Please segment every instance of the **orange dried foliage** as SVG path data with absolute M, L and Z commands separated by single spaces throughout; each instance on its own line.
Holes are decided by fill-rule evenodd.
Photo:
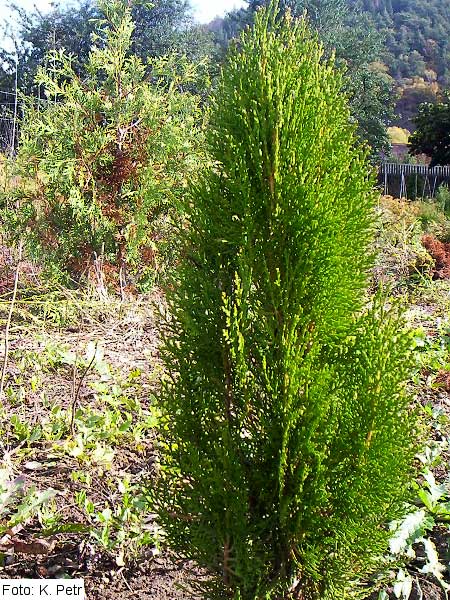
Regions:
M 79 250 L 79 256 L 71 258 L 68 265 L 70 272 L 78 276 L 82 276 L 86 273 L 88 273 L 92 266 L 93 262 L 93 255 L 94 257 L 93 248 L 88 244 L 84 244 Z
M 380 206 L 387 214 L 396 219 L 404 221 L 406 225 L 410 225 L 416 222 L 421 210 L 419 204 L 402 199 L 395 198 L 392 196 L 387 195 L 380 198 Z
M 139 171 L 147 159 L 147 147 L 146 140 L 151 132 L 145 127 L 133 129 L 132 136 L 122 143 L 112 142 L 106 150 L 112 157 L 111 165 L 98 167 L 94 176 L 100 184 L 98 198 L 99 204 L 103 215 L 118 226 L 124 226 L 127 222 L 127 205 L 121 206 L 121 188 L 124 183 L 131 181 L 137 184 L 139 177 Z
M 155 249 L 149 246 L 146 246 L 141 249 L 141 259 L 142 263 L 148 266 L 151 266 L 156 267 L 157 265 L 157 253 Z
M 432 235 L 430 234 L 425 234 L 421 240 L 423 245 L 435 261 L 435 266 L 433 276 L 434 279 L 446 279 L 450 278 L 450 243 L 442 242 Z
M 47 249 L 52 250 L 57 250 L 59 243 L 58 239 L 58 235 L 53 228 L 49 227 L 43 231 L 41 227 L 41 242 Z

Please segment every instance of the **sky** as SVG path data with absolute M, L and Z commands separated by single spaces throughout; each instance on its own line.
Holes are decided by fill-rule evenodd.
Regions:
M 194 8 L 195 17 L 199 22 L 204 23 L 210 22 L 215 16 L 223 16 L 227 12 L 235 8 L 243 7 L 246 4 L 241 0 L 191 0 L 191 3 Z

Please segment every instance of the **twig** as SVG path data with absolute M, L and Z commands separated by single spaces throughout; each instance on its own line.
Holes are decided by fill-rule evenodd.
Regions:
M 78 370 L 78 355 L 80 343 L 80 335 L 83 323 L 83 315 L 81 315 L 81 320 L 79 323 L 77 334 L 76 343 L 75 360 L 74 360 L 72 376 L 72 395 L 71 408 L 71 423 L 70 427 L 72 436 L 74 435 L 74 427 L 75 409 L 77 401 L 77 393 L 76 382 Z
M 132 592 L 134 591 L 129 584 L 126 579 L 123 573 L 123 569 L 122 571 L 121 569 L 120 574 L 125 585 L 130 592 Z
M 78 402 L 81 386 L 85 378 L 92 366 L 96 357 L 97 351 L 98 342 L 95 343 L 94 351 L 93 355 L 89 363 L 85 368 L 80 377 L 75 393 L 73 394 L 71 410 L 71 419 L 70 428 L 72 436 L 74 435 L 74 430 L 75 412 L 76 406 Z
M 73 366 L 72 379 L 72 388 L 71 411 L 71 422 L 70 427 L 72 435 L 74 434 L 74 427 L 75 407 L 77 403 L 77 397 L 76 393 L 77 393 L 76 383 L 78 368 L 77 370 L 78 352 L 78 345 L 77 347 Z
M 223 553 L 223 579 L 225 586 L 229 586 L 230 580 L 229 559 L 230 561 L 230 546 L 228 536 L 225 541 Z
M 126 282 L 125 278 L 123 261 L 121 261 L 121 265 L 119 271 L 119 282 L 120 286 L 121 302 L 124 303 L 126 298 L 125 297 L 125 290 Z
M 4 353 L 1 377 L 0 382 L 0 398 L 3 398 L 4 386 L 6 375 L 9 350 L 9 335 L 11 323 L 17 292 L 22 258 L 23 242 L 20 240 L 18 251 L 18 258 L 15 272 L 13 294 L 11 299 L 7 322 L 6 321 L 4 344 Z

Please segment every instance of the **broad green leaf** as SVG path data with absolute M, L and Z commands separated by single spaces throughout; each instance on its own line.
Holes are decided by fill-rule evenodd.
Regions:
M 396 580 L 393 586 L 393 590 L 395 597 L 401 600 L 408 600 L 411 594 L 413 581 L 412 577 L 401 568 L 398 572 Z
M 434 520 L 430 516 L 426 514 L 425 510 L 419 510 L 407 515 L 403 521 L 397 521 L 391 524 L 391 529 L 395 532 L 389 543 L 391 554 L 398 554 L 405 553 L 410 556 L 415 557 L 414 551 L 411 554 L 411 545 L 424 535 L 425 531 L 431 529 L 434 525 Z

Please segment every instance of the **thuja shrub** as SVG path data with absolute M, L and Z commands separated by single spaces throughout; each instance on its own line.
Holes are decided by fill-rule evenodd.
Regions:
M 15 190 L 17 201 L 6 215 L 7 226 L 10 232 L 24 236 L 31 254 L 77 278 L 88 272 L 95 258 L 101 256 L 114 279 L 119 270 L 142 270 L 142 262 L 151 269 L 157 266 L 158 240 L 161 230 L 167 229 L 164 220 L 183 193 L 188 175 L 196 169 L 200 138 L 198 97 L 183 91 L 183 86 L 195 79 L 197 70 L 184 59 L 171 56 L 156 59 L 146 65 L 131 52 L 133 27 L 131 4 L 123 0 L 102 0 L 98 3 L 104 17 L 98 21 L 84 79 L 80 79 L 75 70 L 75 58 L 60 50 L 49 54 L 45 68 L 40 68 L 37 79 L 46 100 L 38 103 L 33 98 L 28 102 L 21 128 L 20 145 L 15 165 L 19 181 L 24 183 Z
M 253 30 L 246 30 L 228 55 L 213 105 L 208 141 L 213 163 L 192 186 L 186 210 L 190 224 L 183 237 L 183 260 L 168 291 L 169 317 L 165 322 L 162 354 L 167 374 L 161 393 L 162 419 L 159 477 L 153 495 L 169 545 L 176 551 L 207 568 L 212 577 L 197 584 L 205 598 L 334 600 L 367 594 L 372 575 L 382 566 L 391 533 L 387 524 L 402 515 L 412 473 L 416 428 L 403 385 L 408 373 L 408 336 L 402 332 L 398 319 L 376 299 L 367 310 L 367 276 L 373 260 L 369 249 L 373 234 L 373 190 L 365 150 L 357 147 L 341 79 L 302 20 L 283 17 L 273 5 L 258 12 Z

